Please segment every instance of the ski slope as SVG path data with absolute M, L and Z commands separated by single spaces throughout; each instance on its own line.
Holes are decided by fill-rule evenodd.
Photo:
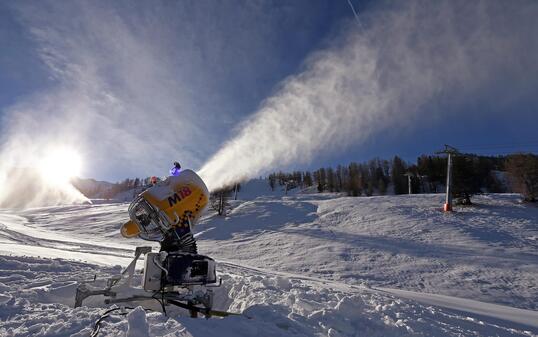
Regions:
M 538 207 L 519 203 L 517 195 L 484 195 L 475 198 L 476 205 L 445 214 L 439 211 L 443 195 L 383 196 L 353 198 L 327 194 L 289 194 L 269 191 L 263 182 L 255 181 L 244 186 L 227 217 L 208 214 L 196 228 L 199 251 L 220 261 L 217 268 L 224 285 L 216 291 L 215 309 L 242 312 L 246 315 L 221 319 L 194 319 L 175 311 L 168 317 L 158 312 L 131 311 L 127 316 L 114 316 L 103 322 L 100 336 L 245 336 L 538 336 Z M 0 336 L 88 336 L 105 306 L 92 301 L 87 307 L 72 309 L 76 282 L 117 273 L 130 260 L 135 246 L 148 243 L 137 239 L 123 239 L 117 229 L 126 218 L 128 203 L 114 203 L 77 206 L 46 207 L 22 211 L 0 210 Z

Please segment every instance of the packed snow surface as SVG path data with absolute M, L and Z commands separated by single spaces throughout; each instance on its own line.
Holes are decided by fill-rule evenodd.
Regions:
M 284 194 L 279 192 L 254 193 L 245 186 L 225 218 L 209 212 L 196 228 L 199 252 L 215 258 L 223 285 L 216 290 L 215 309 L 244 313 L 223 319 L 194 319 L 179 311 L 164 314 L 132 305 L 133 309 L 119 310 L 102 322 L 99 336 L 469 336 L 538 336 L 538 207 L 520 203 L 517 195 L 483 195 L 474 198 L 475 206 L 459 208 L 452 214 L 441 213 L 442 195 L 383 196 L 354 198 L 327 194 Z M 98 301 L 88 301 L 87 306 L 73 309 L 75 289 L 78 281 L 104 278 L 120 271 L 132 259 L 134 246 L 149 244 L 137 239 L 123 239 L 118 228 L 127 218 L 127 203 L 48 207 L 20 211 L 0 210 L 0 336 L 88 336 L 97 320 L 108 307 Z

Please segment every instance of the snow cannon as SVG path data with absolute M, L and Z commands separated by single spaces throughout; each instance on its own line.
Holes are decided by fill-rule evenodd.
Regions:
M 80 307 L 85 299 L 92 296 L 105 296 L 104 304 L 136 302 L 142 305 L 155 305 L 155 299 L 159 302 L 164 313 L 166 306 L 173 305 L 188 310 L 193 318 L 200 313 L 206 316 L 227 316 L 233 313 L 212 310 L 213 292 L 211 288 L 221 286 L 221 280 L 217 278 L 215 259 L 198 254 L 196 243 L 192 229 L 199 220 L 209 201 L 209 193 L 205 184 L 197 174 L 190 170 L 184 170 L 177 176 L 171 176 L 164 180 L 155 184 L 138 195 L 129 207 L 128 211 L 130 220 L 121 227 L 121 233 L 125 238 L 138 237 L 145 240 L 160 242 L 160 252 L 152 252 L 152 246 L 137 247 L 132 261 L 122 272 L 107 279 L 105 283 L 97 279 L 87 282 L 82 282 L 77 288 L 75 299 L 75 307 Z M 135 269 L 138 259 L 145 256 L 143 276 L 137 286 L 131 284 L 136 277 Z
M 121 234 L 125 237 L 129 238 L 137 236 L 145 240 L 162 242 L 170 232 L 175 232 L 178 237 L 190 232 L 200 218 L 208 204 L 209 192 L 203 180 L 192 170 L 184 170 L 177 176 L 171 176 L 142 192 L 131 204 L 128 211 L 130 220 L 121 227 Z

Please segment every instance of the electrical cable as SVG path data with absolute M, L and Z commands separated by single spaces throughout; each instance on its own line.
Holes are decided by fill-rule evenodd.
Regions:
M 112 315 L 109 314 L 115 311 L 124 309 L 127 310 L 133 310 L 136 308 L 132 307 L 115 307 L 113 308 L 107 309 L 99 318 L 94 325 L 94 326 L 90 335 L 90 337 L 97 337 L 100 331 L 101 327 L 101 322 Z M 127 312 L 123 312 L 121 313 L 117 313 L 117 315 L 122 316 L 124 316 L 128 314 Z M 154 310 L 144 308 L 145 311 L 152 311 Z
M 164 295 L 165 297 L 164 287 L 162 287 L 161 290 L 161 305 L 163 312 L 165 315 L 166 317 L 167 315 L 165 303 L 165 300 Z
M 167 277 L 169 273 L 167 269 L 166 269 L 162 266 L 160 264 L 156 259 L 158 255 L 155 255 L 153 258 L 153 260 L 154 264 L 166 274 Z
M 162 286 L 161 289 L 159 293 L 154 293 L 156 294 L 152 295 L 152 298 L 159 302 L 164 313 L 166 317 L 167 315 L 165 304 L 164 293 L 164 290 Z M 154 297 L 159 294 L 161 295 L 161 299 Z

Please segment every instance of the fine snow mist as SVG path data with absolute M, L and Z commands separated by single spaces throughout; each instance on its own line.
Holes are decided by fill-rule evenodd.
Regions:
M 0 207 L 49 205 L 86 201 L 68 182 L 57 183 L 44 175 L 27 176 L 27 172 L 38 173 L 42 171 L 41 164 L 49 151 L 59 147 L 68 147 L 82 158 L 82 175 L 86 177 L 121 180 L 129 177 L 164 176 L 174 160 L 180 160 L 184 167 L 197 167 L 216 141 L 211 130 L 217 121 L 203 113 L 212 104 L 223 107 L 218 92 L 206 83 L 216 83 L 202 69 L 219 70 L 222 65 L 209 62 L 204 56 L 206 52 L 219 61 L 221 46 L 212 44 L 209 37 L 219 38 L 219 26 L 206 25 L 205 15 L 223 9 L 208 2 L 192 6 L 186 3 L 142 3 L 122 2 L 112 3 L 85 1 L 66 2 L 40 1 L 36 2 L 19 2 L 8 5 L 28 38 L 29 49 L 42 63 L 49 82 L 29 96 L 19 97 L 17 103 L 3 111 L 0 139 Z M 32 193 L 21 193 L 30 182 L 32 186 Z M 58 166 L 69 165 L 69 159 L 64 159 Z M 225 61 L 235 56 L 229 53 L 221 59 Z M 226 112 L 221 110 L 221 116 L 226 119 Z M 198 34 L 206 37 L 202 41 Z
M 6 170 L 2 169 L 0 179 L 0 183 L 3 187 L 0 193 L 0 208 L 24 208 L 72 204 L 91 203 L 87 198 L 68 182 L 53 183 L 40 173 L 31 168 L 13 168 Z
M 70 204 L 86 203 L 90 201 L 70 183 L 70 177 L 81 172 L 73 170 L 74 162 L 80 159 L 74 156 L 57 156 L 57 152 L 65 148 L 67 144 L 71 145 L 76 144 L 79 139 L 75 133 L 67 131 L 71 121 L 67 119 L 57 122 L 65 125 L 65 128 L 56 128 L 59 134 L 46 133 L 40 134 L 39 130 L 54 123 L 51 119 L 50 124 L 33 119 L 30 114 L 26 114 L 23 105 L 16 108 L 17 118 L 6 121 L 10 130 L 17 132 L 11 133 L 0 149 L 0 208 L 22 208 Z
M 11 54 L 23 53 L 42 66 L 46 84 L 38 80 L 32 95 L 18 97 L 15 104 L 1 112 L 0 136 L 0 203 L 15 196 L 5 191 L 20 191 L 23 177 L 13 176 L 14 169 L 40 171 L 40 165 L 49 148 L 68 146 L 82 157 L 82 176 L 113 181 L 128 178 L 166 175 L 174 160 L 179 160 L 185 168 L 197 168 L 221 145 L 223 131 L 236 123 L 245 108 L 238 107 L 258 100 L 262 89 L 251 89 L 262 79 L 272 78 L 273 73 L 278 73 L 285 53 L 274 53 L 275 41 L 286 27 L 300 26 L 306 30 L 294 33 L 295 38 L 313 35 L 317 21 L 307 17 L 299 18 L 291 25 L 288 20 L 308 4 L 319 17 L 324 6 L 302 2 L 276 5 L 272 2 L 248 1 L 244 3 L 205 1 L 154 1 L 150 2 L 116 1 L 61 1 L 44 0 L 32 2 L 12 2 L 2 7 L 19 23 L 20 35 L 16 45 L 26 45 L 27 49 L 17 50 Z M 54 196 L 39 198 L 53 204 L 67 202 L 72 199 Z M 64 190 L 61 186 L 45 179 L 45 190 Z
M 522 96 L 529 95 L 529 89 L 535 91 L 538 77 L 538 41 L 535 36 L 538 31 L 538 3 L 530 1 L 451 1 L 398 2 L 391 7 L 373 8 L 360 15 L 361 25 L 351 22 L 345 34 L 334 41 L 333 47 L 317 52 L 306 61 L 304 72 L 287 79 L 271 98 L 266 99 L 255 114 L 240 126 L 237 136 L 228 141 L 199 171 L 211 190 L 219 188 L 248 177 L 253 177 L 290 164 L 305 163 L 329 151 L 340 151 L 351 144 L 359 144 L 372 135 L 390 131 L 391 127 L 408 128 L 418 119 L 432 122 L 442 110 L 479 99 L 490 100 L 492 106 L 505 104 Z M 482 113 L 485 119 L 493 117 L 487 112 L 471 112 Z

